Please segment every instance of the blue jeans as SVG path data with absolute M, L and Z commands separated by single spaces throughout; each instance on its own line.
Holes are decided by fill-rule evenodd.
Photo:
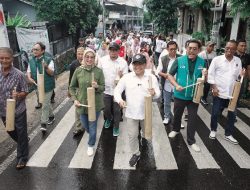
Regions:
M 164 107 L 164 118 L 169 118 L 170 120 L 171 114 L 171 101 L 173 93 L 174 92 L 169 92 L 165 90 L 163 90 Z
M 218 122 L 218 116 L 221 112 L 222 110 L 228 106 L 229 102 L 229 100 L 228 99 L 224 99 L 217 97 L 213 97 L 213 104 L 211 118 L 211 129 L 212 131 L 216 131 L 217 130 Z M 225 135 L 227 136 L 232 135 L 234 127 L 235 116 L 235 112 L 229 111 L 228 112 L 227 119 L 227 123 L 225 129 Z
M 89 121 L 88 120 L 88 114 L 81 114 L 80 117 L 82 124 L 85 129 L 86 132 L 89 133 L 89 137 L 88 144 L 91 148 L 92 147 L 95 145 L 96 139 L 97 125 L 97 121 L 100 114 L 100 110 L 99 112 L 96 112 L 96 120 L 91 122 Z

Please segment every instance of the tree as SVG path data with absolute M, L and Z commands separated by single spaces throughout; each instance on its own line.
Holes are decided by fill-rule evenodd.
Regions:
M 177 4 L 178 0 L 173 0 L 165 2 L 167 1 L 165 0 L 144 0 L 144 4 L 145 4 L 148 11 L 155 25 L 158 30 L 159 31 L 165 34 L 169 34 L 167 33 L 171 31 L 176 31 L 177 25 Z
M 245 17 L 250 17 L 250 1 L 248 0 L 227 0 L 230 4 L 231 5 L 231 9 L 230 13 L 233 15 L 236 15 L 239 11 L 241 14 L 241 16 L 247 18 Z
M 38 16 L 40 19 L 52 22 L 62 22 L 66 24 L 66 26 L 68 26 L 70 34 L 74 34 L 79 35 L 81 29 L 88 30 L 94 30 L 97 24 L 98 20 L 98 15 L 101 14 L 101 7 L 98 0 L 52 0 L 54 1 L 48 0 L 34 0 L 35 6 L 38 12 Z

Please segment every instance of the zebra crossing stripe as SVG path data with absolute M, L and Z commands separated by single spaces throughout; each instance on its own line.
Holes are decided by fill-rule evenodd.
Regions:
M 237 118 L 237 122 L 234 123 L 234 126 L 245 136 L 250 140 L 250 130 L 249 125 L 248 125 L 244 122 L 238 117 Z M 225 109 L 222 114 L 223 114 L 224 117 L 227 117 L 227 112 Z
M 237 109 L 248 117 L 250 116 L 250 110 L 247 108 L 237 108 Z
M 216 137 L 218 141 L 224 148 L 238 165 L 241 168 L 250 168 L 250 157 L 239 145 L 235 145 L 229 142 L 224 139 L 224 130 L 220 124 L 218 124 L 217 133 Z M 199 106 L 198 113 L 201 117 L 200 117 L 202 121 L 206 124 L 210 124 L 210 115 L 208 111 L 203 108 L 203 106 Z M 209 128 L 207 125 L 206 126 Z
M 200 148 L 201 150 L 201 152 L 196 152 L 188 145 L 187 140 L 187 129 L 186 122 L 183 121 L 182 123 L 183 123 L 185 127 L 182 131 L 181 129 L 181 133 L 188 148 L 193 158 L 194 159 L 198 169 L 206 169 L 210 168 L 215 169 L 219 169 L 220 167 L 216 162 L 212 156 L 211 154 L 206 147 L 197 132 L 195 135 L 196 143 Z
M 74 118 L 73 120 L 75 113 L 75 106 L 73 105 L 56 127 L 47 138 L 39 148 L 28 161 L 27 166 L 42 167 L 47 167 L 55 154 L 68 134 L 71 129 L 73 124 L 74 124 Z
M 175 158 L 173 154 L 171 145 L 170 144 L 168 136 L 166 132 L 165 127 L 162 122 L 162 120 L 159 109 L 156 103 L 154 101 L 152 109 L 153 113 L 153 123 L 152 128 L 153 126 L 152 133 L 152 143 L 156 166 L 157 170 L 177 170 L 178 168 Z
M 89 136 L 87 132 L 85 132 L 80 142 L 72 159 L 69 165 L 69 168 L 79 168 L 90 169 L 92 166 L 93 161 L 96 151 L 95 149 L 94 154 L 94 155 L 89 157 L 87 154 L 88 142 L 88 138 Z M 101 113 L 98 119 L 97 127 L 96 142 L 96 146 L 94 147 L 97 147 L 101 134 L 103 127 L 104 120 L 103 119 L 103 114 Z
M 114 162 L 113 169 L 118 169 L 133 170 L 136 168 L 134 167 L 130 167 L 129 162 L 130 159 L 132 155 L 130 151 L 128 134 L 128 130 L 126 128 L 126 124 L 127 120 L 128 119 L 124 118 L 124 121 L 120 123 L 119 129 L 120 127 L 120 133 L 118 137 L 117 136 L 116 149 Z

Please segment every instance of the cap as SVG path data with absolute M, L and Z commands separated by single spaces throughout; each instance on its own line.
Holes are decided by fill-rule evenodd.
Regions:
M 132 64 L 138 63 L 141 64 L 146 64 L 146 57 L 144 55 L 140 54 L 135 54 L 137 55 L 134 55 L 132 62 Z
M 114 43 L 117 43 L 119 45 L 122 43 L 120 39 L 118 39 L 114 41 L 116 42 Z
M 114 48 L 112 49 L 119 50 L 120 48 L 120 47 L 116 42 L 112 42 L 111 44 L 110 42 L 109 49 Z
M 211 41 L 207 41 L 209 42 L 206 42 L 206 46 L 215 45 L 216 45 L 216 42 Z

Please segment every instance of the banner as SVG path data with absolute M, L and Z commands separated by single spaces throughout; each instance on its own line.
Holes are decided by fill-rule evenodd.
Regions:
M 25 51 L 30 57 L 32 54 L 32 48 L 36 42 L 41 42 L 46 46 L 46 50 L 44 51 L 51 53 L 50 50 L 49 40 L 48 37 L 48 33 L 46 29 L 41 29 L 37 30 L 21 28 L 16 28 L 16 32 L 18 44 L 21 51 Z
M 4 14 L 2 4 L 0 4 L 0 47 L 9 47 L 9 43 L 8 34 L 6 26 Z

